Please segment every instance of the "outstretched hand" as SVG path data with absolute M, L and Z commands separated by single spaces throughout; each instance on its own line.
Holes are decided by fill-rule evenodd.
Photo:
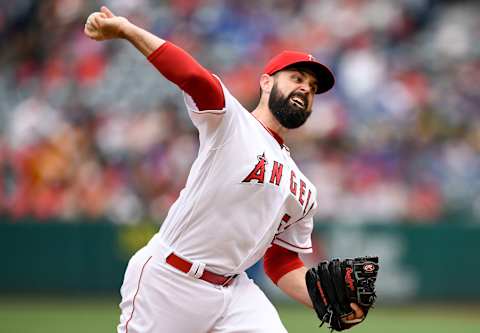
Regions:
M 115 16 L 106 6 L 102 6 L 100 12 L 95 12 L 90 15 L 87 20 L 85 24 L 84 33 L 90 38 L 99 41 L 118 38 L 122 38 L 123 36 L 122 28 L 130 22 L 126 18 L 119 16 Z

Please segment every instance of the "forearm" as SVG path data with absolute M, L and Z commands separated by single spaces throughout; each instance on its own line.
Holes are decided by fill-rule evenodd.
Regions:
M 312 303 L 307 290 L 305 279 L 306 267 L 302 267 L 297 269 L 296 269 L 289 272 L 283 276 L 278 280 L 277 285 L 281 290 L 294 299 L 303 304 L 310 307 L 313 307 Z
M 127 40 L 134 46 L 135 46 L 146 58 L 166 42 L 166 41 L 145 30 L 126 20 L 121 29 L 121 37 Z

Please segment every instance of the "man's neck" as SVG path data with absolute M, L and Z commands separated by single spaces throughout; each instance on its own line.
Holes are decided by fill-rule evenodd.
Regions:
M 252 112 L 253 116 L 267 128 L 275 133 L 281 137 L 282 139 L 285 138 L 288 129 L 284 128 L 275 118 L 272 113 L 269 109 L 267 105 L 260 103 Z

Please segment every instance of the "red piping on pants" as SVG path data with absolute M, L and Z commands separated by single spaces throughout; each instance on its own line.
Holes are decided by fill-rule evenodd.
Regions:
M 126 333 L 128 333 L 128 325 L 132 318 L 133 318 L 133 314 L 135 309 L 135 303 L 136 297 L 138 293 L 140 288 L 140 284 L 142 277 L 144 269 L 152 257 L 153 256 L 150 256 L 145 263 L 142 268 L 138 283 L 137 289 L 133 299 L 132 312 L 129 319 L 127 320 L 126 325 Z

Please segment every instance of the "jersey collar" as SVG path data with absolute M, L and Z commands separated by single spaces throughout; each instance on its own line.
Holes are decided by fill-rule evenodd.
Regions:
M 273 130 L 264 125 L 261 121 L 254 116 L 254 117 L 264 128 L 279 144 L 282 147 L 284 147 L 284 141 L 282 137 L 277 133 Z M 252 115 L 253 117 L 253 114 Z
M 284 145 L 284 141 L 282 137 L 277 133 L 273 130 L 265 126 L 264 126 L 268 132 L 272 135 L 277 142 L 282 146 Z

